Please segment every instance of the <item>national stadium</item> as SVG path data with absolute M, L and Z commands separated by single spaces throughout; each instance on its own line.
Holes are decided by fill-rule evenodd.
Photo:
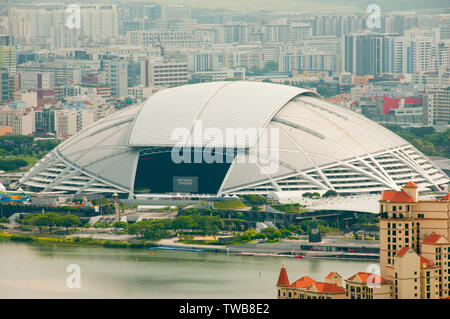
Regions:
M 321 192 L 333 190 L 342 195 L 377 193 L 383 190 L 397 190 L 408 181 L 414 181 L 421 190 L 438 191 L 449 182 L 448 177 L 417 149 L 400 137 L 363 116 L 343 107 L 327 102 L 314 92 L 295 87 L 261 82 L 237 81 L 224 81 L 181 86 L 160 91 L 140 105 L 129 107 L 95 123 L 66 140 L 40 160 L 19 182 L 19 186 L 28 191 L 64 194 L 101 194 L 108 196 L 116 193 L 125 198 L 133 199 L 138 194 L 175 194 L 223 196 L 229 194 L 268 194 L 272 192 Z M 192 134 L 200 121 L 204 130 L 225 131 L 229 129 L 252 128 L 258 133 L 254 139 L 249 139 L 238 147 L 232 147 L 226 139 L 221 146 L 228 151 L 221 153 L 225 160 L 211 163 L 201 162 L 174 162 L 172 151 L 178 142 L 173 139 L 173 133 L 181 128 Z M 259 144 L 264 129 L 277 129 L 279 139 L 274 149 L 269 149 L 267 154 L 277 153 L 276 159 L 269 156 L 263 160 L 276 161 L 277 170 L 268 172 L 261 168 L 257 161 L 245 160 L 254 144 Z M 204 140 L 191 149 L 194 155 L 209 145 Z

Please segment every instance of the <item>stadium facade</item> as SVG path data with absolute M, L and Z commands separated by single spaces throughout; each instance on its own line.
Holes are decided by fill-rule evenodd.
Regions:
M 441 186 L 449 182 L 448 177 L 425 156 L 405 140 L 367 118 L 352 111 L 325 101 L 313 92 L 295 87 L 258 82 L 234 81 L 196 84 L 162 90 L 140 105 L 127 108 L 95 123 L 65 141 L 44 157 L 21 179 L 19 184 L 23 189 L 39 192 L 54 192 L 70 194 L 117 193 L 132 199 L 137 193 L 164 194 L 178 193 L 201 194 L 229 194 L 256 193 L 265 194 L 275 191 L 295 191 L 299 192 L 333 190 L 341 194 L 375 193 L 384 190 L 399 190 L 402 185 L 413 179 L 423 190 L 439 190 Z M 248 140 L 241 150 L 236 150 L 221 163 L 174 163 L 170 155 L 175 144 L 172 133 L 178 128 L 184 128 L 191 132 L 200 120 L 204 129 L 225 130 L 231 128 L 277 129 L 279 133 L 277 165 L 277 172 L 266 173 L 254 162 L 238 159 L 249 155 L 248 150 L 260 137 L 252 141 Z

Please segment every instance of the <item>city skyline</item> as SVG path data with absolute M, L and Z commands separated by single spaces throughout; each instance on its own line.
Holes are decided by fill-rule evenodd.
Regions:
M 249 0 L 59 1 L 0 1 L 0 269 L 0 297 L 80 298 L 237 298 L 310 299 L 449 299 L 450 209 L 450 6 L 447 0 L 377 0 Z M 215 309 L 189 303 L 180 306 L 178 314 L 194 313 L 212 315 L 217 311 L 262 311 L 259 304 L 244 303 Z

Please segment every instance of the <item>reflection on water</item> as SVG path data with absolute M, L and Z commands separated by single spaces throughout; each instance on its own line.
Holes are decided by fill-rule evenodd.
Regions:
M 125 249 L 91 248 L 67 246 L 0 242 L 0 298 L 276 298 L 275 286 L 282 262 L 286 265 L 290 279 L 293 281 L 306 274 L 317 280 L 322 280 L 331 271 L 337 271 L 345 278 L 359 271 L 365 271 L 370 261 L 356 261 L 283 258 L 275 257 L 250 257 L 221 254 L 174 251 L 153 251 L 152 257 L 146 249 Z M 69 264 L 78 264 L 81 268 L 81 289 L 71 289 L 66 287 L 66 279 L 70 274 L 65 271 Z

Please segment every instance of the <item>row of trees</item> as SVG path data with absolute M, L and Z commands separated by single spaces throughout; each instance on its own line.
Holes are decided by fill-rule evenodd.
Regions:
M 139 235 L 147 239 L 158 240 L 169 236 L 170 231 L 177 231 L 196 230 L 205 235 L 217 235 L 220 230 L 224 228 L 224 221 L 217 216 L 204 216 L 197 214 L 192 214 L 194 215 L 179 216 L 172 220 L 166 219 L 146 221 L 141 221 L 127 226 L 127 233 L 132 234 Z
M 450 157 L 450 148 L 448 147 L 450 144 L 450 129 L 440 133 L 437 133 L 433 127 L 415 127 L 403 128 L 397 125 L 385 125 L 385 127 L 389 129 L 398 135 L 405 139 L 412 144 L 422 152 L 426 155 L 433 156 L 437 156 Z
M 256 66 L 254 66 L 248 69 L 248 72 L 253 73 L 260 73 L 277 72 L 278 70 L 278 63 L 274 61 L 270 61 L 266 62 L 263 68 L 260 68 Z
M 59 144 L 59 142 L 55 140 L 39 140 L 35 141 L 33 137 L 20 135 L 6 135 L 4 136 L 0 136 L 0 156 L 35 156 L 39 158 L 47 153 Z
M 20 158 L 13 158 L 9 159 L 7 158 L 3 158 L 5 159 L 0 159 L 0 170 L 9 171 L 17 170 L 28 165 L 28 162 Z
M 81 225 L 80 219 L 75 215 L 61 215 L 51 212 L 43 213 L 35 215 L 27 215 L 21 220 L 18 221 L 24 225 L 30 225 L 37 226 L 41 232 L 44 227 L 49 229 L 51 233 L 54 227 L 62 227 L 66 228 L 66 232 L 68 232 L 69 228 L 77 227 Z

